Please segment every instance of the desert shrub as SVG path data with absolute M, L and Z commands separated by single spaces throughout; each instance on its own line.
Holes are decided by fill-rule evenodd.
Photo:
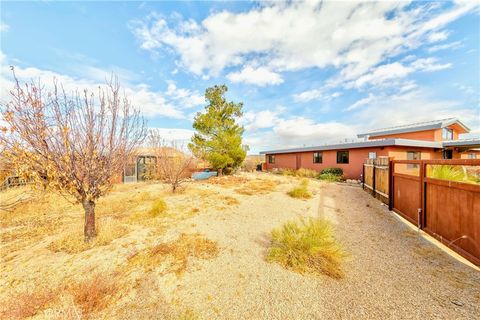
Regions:
M 318 176 L 318 172 L 314 170 L 302 168 L 301 168 L 296 171 L 295 172 L 295 176 L 299 177 L 310 178 L 315 178 Z
M 87 314 L 99 311 L 107 307 L 110 299 L 115 293 L 117 289 L 117 286 L 115 280 L 112 276 L 101 274 L 97 274 L 92 277 L 73 284 L 69 286 L 68 291 L 73 297 L 75 304 L 79 306 L 84 314 Z
M 290 196 L 294 198 L 304 199 L 308 199 L 312 197 L 312 196 L 308 189 L 308 180 L 304 179 L 305 180 L 302 180 L 300 184 L 289 191 L 286 193 Z
M 320 174 L 331 174 L 341 176 L 343 176 L 343 170 L 340 168 L 326 168 L 322 170 L 321 170 Z
M 152 217 L 156 217 L 162 214 L 167 210 L 167 206 L 166 202 L 162 199 L 157 199 L 153 204 L 151 208 L 148 212 L 148 214 Z
M 321 174 L 317 177 L 321 180 L 323 180 L 331 182 L 338 182 L 343 180 L 341 179 L 343 179 L 341 175 L 338 175 L 330 173 L 323 173 L 325 174 Z
M 35 315 L 56 299 L 56 292 L 50 289 L 42 288 L 37 287 L 34 292 L 24 292 L 13 295 L 8 300 L 0 302 L 0 319 L 23 319 L 31 317 Z
M 251 180 L 246 183 L 241 187 L 237 189 L 235 189 L 235 192 L 245 195 L 257 195 L 266 194 L 274 191 L 276 186 L 278 185 L 278 181 L 259 179 L 255 179 L 257 180 Z
M 343 170 L 340 168 L 326 168 L 322 170 L 318 176 L 319 179 L 322 180 L 333 182 L 338 182 L 343 180 Z
M 271 262 L 276 262 L 288 269 L 297 272 L 302 273 L 323 274 L 337 279 L 343 277 L 343 272 L 341 266 L 345 253 L 343 248 L 334 237 L 331 223 L 325 219 L 315 218 L 311 218 L 307 220 L 303 219 L 288 222 L 278 229 L 274 229 L 271 234 L 271 244 L 267 256 L 267 260 Z
M 152 269 L 160 265 L 168 259 L 169 264 L 164 271 L 168 273 L 173 272 L 177 274 L 183 273 L 187 267 L 189 258 L 193 257 L 201 259 L 211 259 L 218 256 L 219 250 L 216 242 L 208 239 L 200 234 L 186 234 L 182 233 L 179 238 L 174 241 L 159 244 L 149 249 L 131 255 L 128 260 L 130 265 L 140 265 L 147 269 Z

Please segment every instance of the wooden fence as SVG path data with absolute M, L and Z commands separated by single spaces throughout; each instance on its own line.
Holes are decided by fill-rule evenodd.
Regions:
M 389 202 L 389 157 L 380 157 L 376 159 L 367 159 L 363 166 L 363 189 L 368 191 L 374 196 L 386 204 L 390 203 Z
M 477 265 L 480 265 L 480 185 L 474 181 L 459 181 L 443 180 L 442 176 L 437 177 L 432 173 L 435 166 L 446 166 L 450 168 L 454 166 L 461 166 L 465 171 L 468 166 L 477 180 L 480 173 L 480 160 L 395 160 L 390 162 L 390 196 L 389 208 L 402 216 L 415 225 Z

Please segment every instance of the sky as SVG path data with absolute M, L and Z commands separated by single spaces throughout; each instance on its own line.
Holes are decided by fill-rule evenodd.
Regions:
M 472 129 L 468 137 L 480 135 L 480 1 L 409 2 L 289 1 L 285 2 L 227 1 L 162 2 L 144 1 L 114 2 L 79 2 L 63 1 L 19 2 L 1 1 L 0 6 L 0 99 L 2 103 L 9 102 L 8 90 L 13 86 L 10 66 L 14 66 L 21 81 L 39 80 L 48 85 L 56 78 L 66 87 L 93 90 L 115 74 L 132 102 L 143 114 L 150 128 L 158 128 L 165 139 L 187 141 L 191 137 L 193 117 L 205 107 L 204 90 L 216 84 L 226 84 L 229 88 L 227 99 L 243 103 L 244 114 L 240 121 L 245 128 L 244 139 L 252 154 L 265 150 L 318 145 L 355 140 L 357 133 L 390 126 L 457 116 Z

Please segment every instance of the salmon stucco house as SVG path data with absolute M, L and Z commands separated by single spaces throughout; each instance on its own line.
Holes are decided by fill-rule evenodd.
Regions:
M 375 130 L 357 135 L 360 138 L 364 141 L 308 147 L 266 151 L 260 152 L 265 156 L 266 170 L 279 169 L 297 169 L 304 168 L 319 171 L 325 168 L 334 167 L 343 169 L 345 178 L 354 179 L 360 179 L 362 172 L 362 165 L 367 158 L 375 158 L 381 156 L 386 156 L 396 160 L 459 159 L 480 159 L 480 139 L 460 139 L 460 135 L 467 133 L 471 130 L 466 125 L 456 118 L 445 119 Z

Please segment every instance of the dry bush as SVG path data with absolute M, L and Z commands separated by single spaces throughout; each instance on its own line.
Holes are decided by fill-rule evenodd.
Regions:
M 304 179 L 300 184 L 300 185 L 294 188 L 287 192 L 288 195 L 294 198 L 303 199 L 308 199 L 312 197 L 312 195 L 308 189 L 308 180 Z
M 201 182 L 217 185 L 219 185 L 225 187 L 236 187 L 249 181 L 247 178 L 239 176 L 232 175 L 230 176 L 213 177 L 206 180 Z
M 36 315 L 39 311 L 43 310 L 56 299 L 56 291 L 46 288 L 38 288 L 38 286 L 34 292 L 25 292 L 16 294 L 7 300 L 0 303 L 0 319 L 24 319 Z
M 138 265 L 142 266 L 148 270 L 151 270 L 159 266 L 165 262 L 169 262 L 165 269 L 165 273 L 172 273 L 181 274 L 186 270 L 190 256 L 200 259 L 212 259 L 219 255 L 219 250 L 216 242 L 206 239 L 202 234 L 186 234 L 182 233 L 177 240 L 157 245 L 149 249 L 134 254 L 129 257 L 129 263 L 131 266 Z
M 270 247 L 267 256 L 267 260 L 276 262 L 288 269 L 297 272 L 302 273 L 323 274 L 338 279 L 343 277 L 343 271 L 341 266 L 345 253 L 343 247 L 334 239 L 331 223 L 324 219 L 312 219 L 287 222 L 282 228 L 273 230 L 271 234 L 272 238 Z
M 156 217 L 166 212 L 167 208 L 167 206 L 166 202 L 162 199 L 157 199 L 152 206 L 148 212 L 148 214 L 152 217 Z
M 117 285 L 115 280 L 111 275 L 97 274 L 92 277 L 68 286 L 67 290 L 73 297 L 75 304 L 79 306 L 84 314 L 88 314 L 102 310 L 107 307 L 112 297 L 117 292 Z
M 48 245 L 48 249 L 54 252 L 64 252 L 72 254 L 78 253 L 96 247 L 108 245 L 114 240 L 122 237 L 128 233 L 129 229 L 125 226 L 116 222 L 111 219 L 105 219 L 106 221 L 99 220 L 97 228 L 99 232 L 97 236 L 94 240 L 87 243 L 82 240 L 81 233 L 77 228 L 65 234 Z
M 233 197 L 229 196 L 223 196 L 221 199 L 228 205 L 230 206 L 239 205 L 240 203 L 241 202 L 237 199 Z
M 257 180 L 251 180 L 246 183 L 241 187 L 237 189 L 235 189 L 235 192 L 245 195 L 260 195 L 269 193 L 274 191 L 276 187 L 279 183 L 277 181 L 271 180 L 255 179 Z
M 173 262 L 169 269 L 172 272 L 179 274 L 184 272 L 187 267 L 189 257 L 193 257 L 201 259 L 210 259 L 218 256 L 219 250 L 216 242 L 210 240 L 199 234 L 184 234 L 182 233 L 177 240 L 173 242 L 160 244 L 152 248 L 150 252 L 151 255 L 171 256 L 173 258 Z

